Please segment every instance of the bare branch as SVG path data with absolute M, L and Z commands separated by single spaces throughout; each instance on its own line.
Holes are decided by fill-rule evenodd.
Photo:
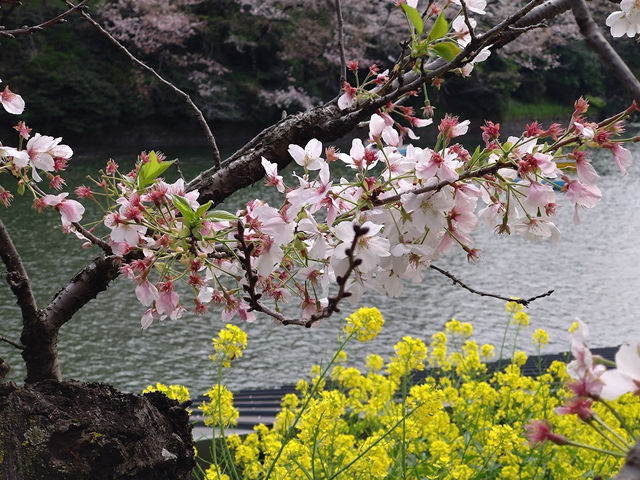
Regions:
M 337 16 L 338 28 L 338 45 L 340 53 L 341 66 L 340 77 L 340 87 L 341 89 L 346 80 L 346 62 L 344 44 L 344 25 L 342 13 L 340 0 L 335 0 L 335 7 Z
M 36 301 L 33 294 L 28 276 L 21 259 L 20 255 L 15 247 L 9 234 L 3 222 L 0 219 L 0 256 L 7 269 L 6 279 L 14 295 L 21 310 L 24 323 L 32 323 L 36 322 L 38 315 L 38 311 Z
M 77 222 L 73 222 L 72 224 L 78 231 L 80 233 L 92 243 L 98 246 L 108 255 L 112 255 L 113 253 L 111 246 L 106 242 L 96 236 Z
M 44 310 L 44 321 L 51 329 L 58 329 L 71 318 L 81 308 L 101 292 L 107 289 L 110 282 L 119 276 L 120 266 L 142 256 L 142 251 L 133 251 L 122 258 L 114 256 L 102 256 L 97 258 L 91 263 L 77 273 L 65 287 L 58 292 Z
M 510 301 L 527 306 L 532 302 L 537 299 L 549 296 L 554 292 L 554 290 L 550 290 L 542 294 L 525 299 L 511 297 L 507 297 L 491 293 L 483 292 L 468 286 L 448 271 L 432 264 L 428 267 L 451 279 L 453 283 L 458 285 L 472 293 L 481 296 L 490 297 L 506 301 Z
M 0 335 L 0 342 L 4 342 L 18 349 L 24 350 L 26 347 L 20 343 L 16 342 L 13 341 L 4 336 Z
M 69 9 L 61 14 L 43 23 L 33 26 L 25 26 L 18 29 L 8 30 L 4 30 L 0 29 L 0 36 L 11 38 L 22 35 L 28 35 L 34 32 L 38 32 L 57 24 L 66 22 L 66 17 L 77 11 L 81 11 L 89 0 L 83 0 L 77 5 L 70 5 Z
M 176 95 L 184 100 L 194 113 L 203 131 L 211 149 L 214 163 L 215 169 L 219 169 L 221 164 L 221 159 L 219 150 L 214 136 L 204 116 L 199 108 L 194 103 L 189 95 L 164 78 L 159 73 L 136 57 L 123 45 L 88 14 L 85 10 L 81 10 L 81 15 L 95 28 L 130 59 L 134 63 L 144 70 L 152 75 L 164 85 L 171 89 Z M 74 6 L 71 2 L 67 0 L 63 0 L 68 6 Z
M 599 55 L 604 63 L 606 63 L 633 97 L 636 102 L 640 103 L 640 83 L 636 77 L 626 64 L 604 37 L 595 23 L 584 0 L 571 0 L 571 7 L 576 21 L 582 34 L 585 38 L 591 49 Z

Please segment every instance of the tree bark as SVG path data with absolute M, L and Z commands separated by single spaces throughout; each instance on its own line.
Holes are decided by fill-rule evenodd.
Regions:
M 187 412 L 174 401 L 159 393 L 154 393 L 143 396 L 121 393 L 107 385 L 72 382 L 59 382 L 50 380 L 20 388 L 0 382 L 0 478 L 14 480 L 111 480 L 115 479 L 146 480 L 189 480 L 191 469 L 195 466 L 191 429 Z

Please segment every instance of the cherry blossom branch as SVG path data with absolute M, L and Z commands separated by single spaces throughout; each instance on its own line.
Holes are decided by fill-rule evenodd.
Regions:
M 33 26 L 25 26 L 18 29 L 8 30 L 4 30 L 4 27 L 0 27 L 0 36 L 11 38 L 22 35 L 28 35 L 34 32 L 38 32 L 57 24 L 66 22 L 66 17 L 77 11 L 81 11 L 85 6 L 89 0 L 82 0 L 78 5 L 69 5 L 70 7 L 68 10 L 49 20 L 40 24 Z
M 590 48 L 594 51 L 601 57 L 602 61 L 610 67 L 621 82 L 633 97 L 636 102 L 640 102 L 640 83 L 634 74 L 605 38 L 602 34 L 594 21 L 584 0 L 571 0 L 571 6 L 574 17 L 579 27 L 581 33 L 585 38 Z
M 20 343 L 16 342 L 13 341 L 1 335 L 0 336 L 0 342 L 3 342 L 13 346 L 14 347 L 18 349 L 24 350 L 26 347 Z
M 100 247 L 108 256 L 113 254 L 111 246 L 106 242 L 96 236 L 77 222 L 72 222 L 71 225 L 88 240 L 92 243 Z M 33 190 L 44 197 L 47 195 L 41 188 L 36 185 L 32 185 Z
M 248 302 L 252 310 L 264 313 L 270 316 L 283 324 L 287 320 L 285 316 L 263 305 L 259 301 L 262 295 L 256 292 L 256 288 L 258 277 L 254 274 L 251 262 L 251 257 L 253 246 L 247 243 L 244 234 L 244 226 L 240 220 L 237 224 L 237 232 L 233 237 L 238 241 L 240 253 L 237 255 L 242 265 L 247 283 L 243 287 L 248 296 L 243 299 Z
M 438 272 L 452 280 L 453 284 L 457 284 L 468 291 L 479 296 L 490 297 L 506 301 L 509 301 L 521 304 L 526 307 L 532 302 L 538 299 L 552 295 L 555 290 L 550 290 L 542 294 L 532 297 L 524 299 L 503 296 L 491 293 L 480 291 L 467 285 L 449 272 L 435 265 L 432 264 L 428 267 Z
M 77 222 L 73 222 L 72 224 L 76 229 L 80 233 L 92 243 L 98 246 L 108 255 L 112 255 L 113 253 L 111 246 L 108 243 L 96 236 Z
M 412 193 L 416 195 L 433 191 L 437 191 L 448 185 L 453 185 L 462 180 L 465 180 L 471 178 L 480 178 L 486 175 L 493 174 L 502 168 L 513 167 L 513 163 L 511 162 L 500 161 L 488 166 L 475 170 L 466 172 L 460 175 L 458 179 L 454 181 L 448 181 L 444 180 L 435 184 L 408 191 L 382 199 L 377 199 L 373 201 L 374 206 L 378 206 L 393 203 L 399 201 L 404 194 Z
M 340 89 L 346 80 L 346 59 L 344 45 L 344 25 L 342 13 L 340 0 L 335 0 L 335 6 L 337 18 L 338 26 L 338 45 L 340 53 L 341 66 L 340 75 Z
M 339 303 L 342 299 L 350 297 L 352 294 L 346 291 L 346 285 L 348 280 L 357 267 L 362 263 L 362 260 L 355 257 L 355 249 L 360 238 L 368 233 L 369 229 L 366 227 L 362 227 L 355 224 L 353 225 L 354 237 L 349 248 L 345 250 L 349 264 L 345 274 L 336 278 L 336 282 L 339 288 L 336 295 L 328 298 L 328 305 L 320 312 L 312 315 L 310 319 L 303 324 L 291 322 L 293 324 L 303 325 L 306 328 L 308 328 L 321 319 L 330 317 L 334 313 L 340 312 Z
M 135 56 L 121 43 L 106 30 L 87 13 L 85 9 L 81 9 L 80 14 L 95 28 L 130 59 L 134 63 L 153 76 L 164 85 L 173 91 L 176 95 L 184 100 L 194 113 L 203 131 L 211 149 L 215 169 L 220 169 L 221 163 L 221 156 L 214 136 L 205 118 L 201 111 L 195 104 L 187 93 L 180 89 L 160 75 L 158 72 L 143 62 Z M 68 0 L 63 0 L 69 7 L 74 5 Z M 75 6 L 76 10 L 79 7 Z
M 350 297 L 351 293 L 346 291 L 346 285 L 349 278 L 362 261 L 355 257 L 355 249 L 360 238 L 368 233 L 369 228 L 353 225 L 354 237 L 349 248 L 345 251 L 349 264 L 345 274 L 337 277 L 338 291 L 336 295 L 328 298 L 328 304 L 319 312 L 312 315 L 308 320 L 287 318 L 282 314 L 267 307 L 260 302 L 262 295 L 256 292 L 258 277 L 253 272 L 251 261 L 252 246 L 247 243 L 244 236 L 244 226 L 238 221 L 238 232 L 234 237 L 240 245 L 240 253 L 238 257 L 242 265 L 248 283 L 242 286 L 248 296 L 244 297 L 252 310 L 267 314 L 283 325 L 297 325 L 309 328 L 319 320 L 330 317 L 334 313 L 340 312 L 339 304 L 342 299 Z
M 265 129 L 244 146 L 224 161 L 220 170 L 213 168 L 203 171 L 188 183 L 187 190 L 198 190 L 202 201 L 212 200 L 216 205 L 238 190 L 254 183 L 264 177 L 265 172 L 261 164 L 261 157 L 276 160 L 279 168 L 283 168 L 292 161 L 287 152 L 289 144 L 306 144 L 312 137 L 326 143 L 342 137 L 388 102 L 393 102 L 408 92 L 416 89 L 424 83 L 449 71 L 458 68 L 471 59 L 485 46 L 491 45 L 492 51 L 512 41 L 520 35 L 523 31 L 509 31 L 510 26 L 521 28 L 536 24 L 560 14 L 569 9 L 569 0 L 549 0 L 540 6 L 543 0 L 534 0 L 481 36 L 476 36 L 476 42 L 471 42 L 450 62 L 440 59 L 431 62 L 424 67 L 428 70 L 425 74 L 409 72 L 404 75 L 402 84 L 397 80 L 399 86 L 376 99 L 362 105 L 352 111 L 341 111 L 337 106 L 337 98 L 326 104 L 296 115 L 289 116 L 276 124 Z
M 0 219 L 0 257 L 7 268 L 6 279 L 14 295 L 21 310 L 24 323 L 32 323 L 36 321 L 38 316 L 38 310 L 36 301 L 31 286 L 30 281 L 19 254 L 3 222 Z

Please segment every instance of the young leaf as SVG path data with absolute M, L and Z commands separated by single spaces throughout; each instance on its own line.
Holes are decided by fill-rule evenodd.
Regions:
M 460 52 L 460 48 L 457 44 L 452 42 L 447 41 L 445 42 L 437 43 L 431 47 L 438 55 L 448 61 L 450 61 L 454 59 L 456 55 Z
M 196 210 L 195 215 L 197 219 L 201 218 L 204 213 L 210 208 L 213 202 L 212 201 L 208 201 L 207 203 L 202 205 Z
M 197 220 L 195 213 L 191 207 L 189 203 L 185 198 L 178 195 L 173 195 L 173 202 L 176 207 L 181 213 L 186 223 L 191 227 Z
M 444 16 L 444 12 L 441 12 L 434 23 L 428 36 L 428 40 L 435 40 L 440 38 L 447 34 L 449 27 L 448 23 Z
M 138 187 L 143 188 L 150 184 L 172 165 L 175 161 L 171 161 L 159 162 L 155 152 L 151 151 L 149 155 L 149 161 L 141 166 L 138 175 Z
M 403 10 L 411 22 L 414 26 L 418 34 L 421 35 L 424 27 L 422 19 L 420 14 L 417 9 L 406 4 L 402 4 L 401 6 Z
M 209 220 L 216 221 L 237 221 L 238 217 L 226 211 L 222 210 L 212 210 L 206 214 L 205 218 Z

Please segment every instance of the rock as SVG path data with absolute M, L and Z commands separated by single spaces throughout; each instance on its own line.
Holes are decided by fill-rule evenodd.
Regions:
M 60 382 L 49 380 L 18 388 L 15 384 L 0 383 L 0 478 L 10 480 L 90 480 L 124 479 L 149 480 L 187 480 L 195 463 L 188 413 L 174 401 L 157 392 L 142 396 L 123 393 L 108 385 L 70 381 Z

